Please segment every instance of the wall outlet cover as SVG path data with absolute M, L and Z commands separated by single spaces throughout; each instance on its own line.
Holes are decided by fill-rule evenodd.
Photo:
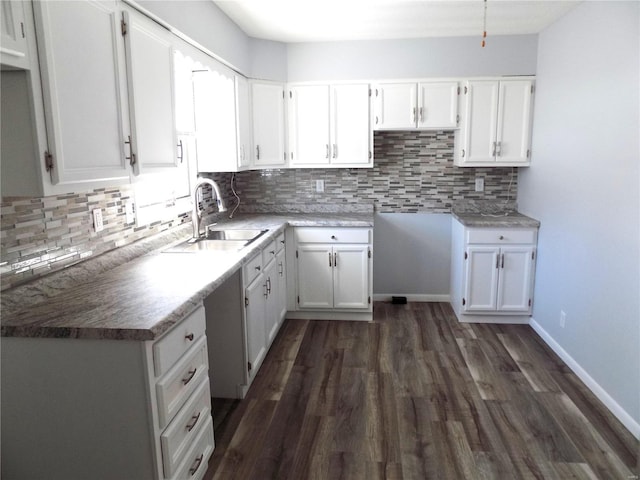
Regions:
M 316 180 L 316 192 L 324 192 L 324 180 Z
M 484 178 L 482 177 L 476 177 L 475 180 L 475 191 L 478 192 L 483 192 L 484 190 Z
M 94 229 L 96 233 L 102 231 L 104 228 L 103 220 L 102 211 L 101 209 L 95 209 L 92 211 L 93 215 L 94 225 Z

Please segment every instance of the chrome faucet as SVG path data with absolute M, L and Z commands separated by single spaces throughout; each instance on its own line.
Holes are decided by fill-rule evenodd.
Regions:
M 195 184 L 194 192 L 192 218 L 193 230 L 193 239 L 197 239 L 200 238 L 200 225 L 202 218 L 202 213 L 199 208 L 198 195 L 198 190 L 205 184 L 210 185 L 215 194 L 218 210 L 220 212 L 225 212 L 226 208 L 223 201 L 219 187 L 215 181 L 211 179 L 203 177 L 198 177 Z

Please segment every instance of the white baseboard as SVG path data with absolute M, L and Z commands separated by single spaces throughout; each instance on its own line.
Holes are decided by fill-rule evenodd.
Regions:
M 391 301 L 393 296 L 399 296 L 406 297 L 408 302 L 450 302 L 450 296 L 447 294 L 442 295 L 424 294 L 407 294 L 397 293 L 395 294 L 374 294 L 373 297 L 374 301 Z
M 612 413 L 636 438 L 640 439 L 640 424 L 609 395 L 576 361 L 567 351 L 562 348 L 541 325 L 531 318 L 529 324 L 540 336 L 547 344 L 571 369 Z

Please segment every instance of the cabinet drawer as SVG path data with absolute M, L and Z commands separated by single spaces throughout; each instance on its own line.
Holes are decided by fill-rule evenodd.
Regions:
M 171 477 L 175 472 L 178 465 L 182 460 L 193 442 L 194 438 L 211 413 L 211 407 L 209 381 L 205 377 L 189 400 L 176 416 L 160 437 L 161 443 L 164 472 L 166 477 Z
M 285 233 L 283 232 L 281 233 L 280 233 L 276 239 L 276 251 L 279 252 L 285 247 Z
M 206 422 L 198 433 L 196 438 L 192 445 L 192 447 L 186 454 L 183 460 L 178 467 L 173 480 L 183 480 L 187 479 L 199 480 L 203 478 L 208 466 L 208 461 L 215 447 L 213 426 L 211 417 L 208 417 Z
M 466 242 L 470 244 L 536 244 L 536 233 L 535 229 L 526 229 L 504 228 L 502 229 L 467 229 Z
M 255 256 L 244 265 L 243 270 L 243 281 L 245 286 L 249 285 L 261 272 L 262 268 L 262 254 L 258 254 Z
M 364 228 L 336 228 L 314 227 L 300 227 L 295 229 L 296 241 L 302 243 L 369 243 L 370 237 L 370 229 Z
M 178 324 L 158 341 L 154 344 L 153 349 L 154 366 L 156 378 L 160 376 L 170 369 L 175 362 L 198 340 L 205 335 L 206 326 L 205 311 L 203 306 L 200 306 L 185 319 Z
M 158 404 L 158 412 L 160 424 L 160 428 L 164 428 L 168 424 L 198 385 L 203 377 L 207 377 L 208 363 L 206 337 L 202 337 L 184 357 L 163 377 L 157 382 L 156 389 Z
M 268 264 L 275 259 L 276 253 L 277 253 L 276 242 L 277 241 L 273 240 L 263 249 L 262 256 L 262 262 L 265 269 L 266 269 Z

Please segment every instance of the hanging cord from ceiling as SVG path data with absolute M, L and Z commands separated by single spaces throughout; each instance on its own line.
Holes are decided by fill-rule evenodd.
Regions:
M 231 180 L 230 184 L 232 192 L 236 198 L 237 199 L 237 203 L 233 210 L 232 211 L 229 216 L 230 219 L 232 219 L 241 202 L 240 198 L 235 189 L 235 173 L 236 172 L 232 173 Z
M 483 49 L 484 48 L 486 43 L 485 40 L 487 36 L 486 28 L 487 8 L 487 0 L 484 0 L 484 4 L 483 23 L 483 33 L 481 45 Z

